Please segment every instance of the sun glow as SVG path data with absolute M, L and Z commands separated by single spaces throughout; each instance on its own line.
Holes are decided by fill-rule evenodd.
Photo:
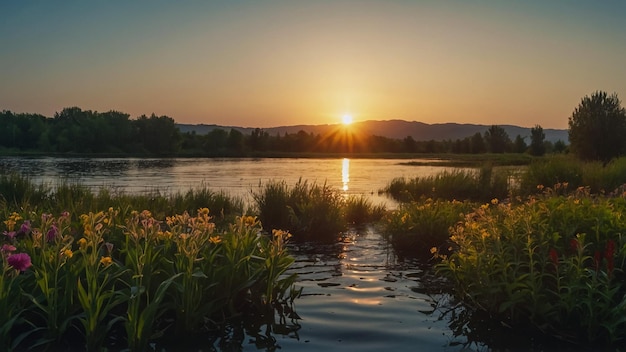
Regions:
M 342 117 L 342 123 L 345 125 L 349 125 L 353 122 L 353 118 L 352 115 L 348 114 L 344 114 Z

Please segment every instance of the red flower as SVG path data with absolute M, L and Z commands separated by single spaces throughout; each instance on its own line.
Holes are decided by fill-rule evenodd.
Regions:
M 579 241 L 578 243 L 577 239 L 571 239 L 570 242 L 570 246 L 572 250 L 576 252 L 579 248 Z
M 614 268 L 614 259 L 615 247 L 615 243 L 612 239 L 607 242 L 605 253 L 605 258 L 607 261 L 607 273 L 610 279 L 613 270 Z
M 550 248 L 549 254 L 550 258 L 555 266 L 559 265 L 558 264 L 558 255 L 557 251 L 553 248 L 551 250 Z
M 594 265 L 597 272 L 599 269 L 601 258 L 602 260 L 600 251 L 596 250 L 594 253 Z

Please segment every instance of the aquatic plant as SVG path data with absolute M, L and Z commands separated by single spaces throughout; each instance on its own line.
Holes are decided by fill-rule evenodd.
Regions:
M 7 349 L 45 349 L 54 346 L 72 349 L 100 350 L 104 347 L 127 348 L 139 351 L 148 349 L 150 344 L 166 340 L 170 336 L 186 336 L 206 333 L 225 324 L 233 318 L 245 315 L 274 316 L 274 309 L 292 303 L 297 295 L 293 287 L 295 275 L 283 275 L 293 260 L 286 251 L 287 232 L 276 231 L 272 237 L 261 234 L 261 224 L 253 217 L 241 216 L 225 230 L 218 233 L 207 208 L 200 208 L 195 218 L 186 213 L 169 216 L 165 222 L 157 221 L 149 211 L 132 212 L 122 217 L 117 209 L 111 209 L 79 215 L 79 222 L 72 222 L 70 213 L 65 212 L 60 215 L 12 212 L 0 226 L 4 234 L 0 240 L 1 262 L 0 295 L 0 347 Z
M 386 215 L 383 222 L 383 234 L 390 242 L 396 251 L 401 254 L 429 259 L 432 255 L 431 248 L 435 247 L 445 252 L 451 246 L 449 229 L 462 219 L 463 214 L 472 210 L 475 203 L 466 202 L 435 200 L 429 198 L 409 203 L 403 203 L 395 210 Z
M 502 171 L 494 172 L 492 167 L 487 164 L 482 166 L 479 170 L 464 170 L 456 169 L 452 171 L 444 171 L 436 175 L 427 177 L 417 177 L 408 179 L 403 177 L 393 179 L 382 191 L 400 202 L 407 202 L 416 201 L 422 198 L 428 198 L 446 200 L 451 200 L 488 201 L 489 199 L 496 198 L 502 199 L 507 197 L 509 192 L 508 185 L 508 175 Z
M 289 187 L 284 181 L 271 181 L 264 185 L 260 185 L 260 190 L 251 192 L 256 206 L 258 215 L 261 222 L 270 228 L 288 230 L 293 234 L 293 238 L 299 240 L 309 239 L 323 241 L 335 241 L 346 227 L 346 222 L 343 215 L 343 200 L 342 195 L 327 185 L 310 184 L 306 181 L 299 180 L 293 187 Z
M 465 216 L 465 220 L 453 228 L 451 239 L 457 248 L 451 256 L 434 251 L 442 260 L 437 270 L 453 284 L 455 297 L 471 310 L 481 311 L 515 328 L 532 329 L 565 340 L 605 346 L 617 346 L 626 339 L 623 332 L 626 327 L 626 288 L 624 272 L 626 259 L 626 221 L 623 216 L 626 206 L 626 199 L 622 197 L 593 197 L 584 187 L 566 196 L 544 195 L 519 205 L 486 203 Z

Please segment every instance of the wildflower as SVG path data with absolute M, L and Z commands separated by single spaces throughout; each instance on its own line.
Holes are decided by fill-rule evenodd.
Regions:
M 105 242 L 104 244 L 106 248 L 108 253 L 111 254 L 114 247 L 114 244 L 109 242 Z
M 73 255 L 73 251 L 70 249 L 66 249 L 65 251 L 64 249 L 63 255 L 68 258 L 71 258 Z
M 537 190 L 541 191 L 545 188 L 544 186 L 540 184 L 541 185 L 537 185 Z
M 58 229 L 57 226 L 53 225 L 52 225 L 50 229 L 48 231 L 46 235 L 46 240 L 49 242 L 54 241 L 56 238 L 58 233 Z
M 549 252 L 549 255 L 551 260 L 556 267 L 558 264 L 558 255 L 557 251 L 553 248 L 551 248 Z
M 63 211 L 61 214 L 61 218 L 65 218 L 66 219 L 70 217 L 70 213 L 67 211 Z
M 100 261 L 101 264 L 105 266 L 105 267 L 110 265 L 111 263 L 112 265 L 112 258 L 109 256 L 103 257 L 105 256 L 103 256 Z
M 491 201 L 491 204 L 496 205 L 500 202 L 499 201 L 497 198 L 493 198 Z
M 217 244 L 221 242 L 222 240 L 220 236 L 211 236 L 210 238 L 209 236 L 209 241 L 214 244 Z
M 614 259 L 615 247 L 615 243 L 613 240 L 609 240 L 607 243 L 605 251 L 605 258 L 607 261 L 607 273 L 610 278 L 614 267 Z
M 21 233 L 26 235 L 30 233 L 31 229 L 31 225 L 29 220 L 25 220 L 20 227 L 19 233 Z
M 3 253 L 10 253 L 16 250 L 16 247 L 12 245 L 7 244 L 3 244 L 0 250 Z
M 601 255 L 600 251 L 596 250 L 594 253 L 594 262 L 595 270 L 598 271 L 599 269 L 601 259 Z
M 78 240 L 78 244 L 81 250 L 82 250 L 86 249 L 87 245 L 87 240 L 84 238 L 82 238 Z
M 430 249 L 430 253 L 432 254 L 435 254 L 437 251 L 437 247 L 433 247 Z
M 486 203 L 480 206 L 480 209 L 484 210 L 488 209 L 489 205 L 489 203 Z
M 25 253 L 18 253 L 10 256 L 7 259 L 8 264 L 15 269 L 19 271 L 24 271 L 31 266 L 32 266 L 31 259 L 29 255 Z
M 14 231 L 5 231 L 2 233 L 10 239 L 10 240 L 14 239 L 15 235 L 16 237 L 16 232 Z
M 577 239 L 571 239 L 570 242 L 570 246 L 573 251 L 578 251 L 579 247 L 579 241 L 578 243 Z
M 574 202 L 574 204 L 579 205 L 580 203 L 580 199 L 575 199 Z
M 202 208 L 198 209 L 198 215 L 208 215 L 209 213 L 209 209 L 205 207 L 206 208 Z

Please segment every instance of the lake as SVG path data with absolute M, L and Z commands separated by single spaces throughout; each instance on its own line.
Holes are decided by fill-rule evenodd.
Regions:
M 299 274 L 298 287 L 303 287 L 303 294 L 295 303 L 295 310 L 300 318 L 293 322 L 294 331 L 271 333 L 261 344 L 258 336 L 244 336 L 232 350 L 254 351 L 280 348 L 284 351 L 337 351 L 341 350 L 378 351 L 385 349 L 400 351 L 427 350 L 467 350 L 465 336 L 455 336 L 447 319 L 440 319 L 440 312 L 430 313 L 437 301 L 447 299 L 442 295 L 427 294 L 434 280 L 423 265 L 417 262 L 398 258 L 373 226 L 350 231 L 340 243 L 324 245 L 303 243 L 291 245 L 290 250 L 296 261 L 291 271 Z M 346 195 L 367 195 L 375 204 L 384 203 L 391 207 L 396 206 L 395 202 L 377 192 L 395 177 L 422 177 L 436 174 L 449 168 L 429 166 L 412 166 L 401 164 L 412 160 L 372 159 L 165 159 L 32 158 L 0 157 L 0 173 L 15 172 L 29 177 L 36 183 L 43 182 L 52 186 L 61 182 L 76 182 L 96 190 L 101 187 L 109 187 L 132 193 L 159 191 L 163 193 L 181 191 L 196 187 L 204 186 L 249 200 L 251 192 L 270 180 L 285 180 L 289 186 L 301 179 L 320 184 L 325 183 Z M 232 346 L 220 348 L 217 343 L 206 350 L 231 350 Z M 481 344 L 473 344 L 474 348 L 482 348 Z

